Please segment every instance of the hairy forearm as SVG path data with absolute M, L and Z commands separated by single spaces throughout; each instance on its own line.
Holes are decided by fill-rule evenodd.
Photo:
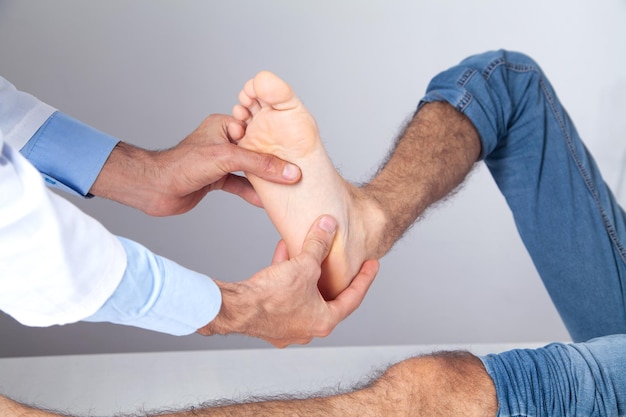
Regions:
M 456 188 L 471 170 L 480 155 L 481 145 L 478 134 L 470 120 L 447 103 L 443 102 L 427 103 L 416 113 L 399 137 L 389 156 L 373 180 L 361 189 L 381 206 L 385 216 L 384 235 L 379 238 L 378 256 L 385 254 L 402 235 L 429 206 L 443 198 Z
M 255 304 L 255 288 L 245 281 L 232 283 L 228 282 L 215 281 L 220 289 L 222 296 L 222 305 L 218 316 L 212 321 L 202 328 L 198 329 L 198 333 L 205 336 L 215 335 L 219 334 L 223 335 L 236 333 L 245 334 L 250 331 L 250 323 L 254 323 L 255 316 L 258 312 L 259 306 Z
M 158 184 L 156 179 L 160 177 L 158 170 L 159 166 L 155 163 L 158 152 L 146 150 L 121 142 L 115 147 L 102 169 L 91 189 L 90 193 L 99 197 L 106 198 L 139 209 L 148 213 L 157 212 L 159 203 L 158 198 L 160 194 L 159 189 L 166 190 L 166 184 Z

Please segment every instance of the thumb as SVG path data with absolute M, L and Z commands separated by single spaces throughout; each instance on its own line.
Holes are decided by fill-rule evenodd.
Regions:
M 303 243 L 302 253 L 306 253 L 311 256 L 319 265 L 327 257 L 334 239 L 337 226 L 337 221 L 332 216 L 324 215 L 319 217 L 310 229 Z
M 348 287 L 333 300 L 329 302 L 329 306 L 334 310 L 337 322 L 342 321 L 358 308 L 365 297 L 378 272 L 380 266 L 378 260 L 368 260 L 363 264 L 361 269 Z

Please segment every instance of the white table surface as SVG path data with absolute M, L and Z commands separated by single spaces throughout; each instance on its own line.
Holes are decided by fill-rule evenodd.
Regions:
M 54 356 L 0 359 L 0 393 L 18 400 L 44 407 L 84 415 L 106 415 L 143 410 L 176 409 L 218 399 L 244 399 L 252 395 L 264 395 L 313 392 L 330 388 L 347 388 L 391 364 L 411 356 L 442 350 L 464 349 L 478 355 L 500 352 L 514 348 L 533 348 L 541 344 L 482 344 L 474 345 L 369 346 L 365 347 L 302 347 L 283 349 L 218 350 L 174 352 Z

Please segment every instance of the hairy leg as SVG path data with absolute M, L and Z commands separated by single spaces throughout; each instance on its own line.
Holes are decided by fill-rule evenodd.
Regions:
M 66 415 L 35 408 L 27 406 L 0 395 L 0 416 L 5 417 L 66 417 Z
M 407 416 L 448 417 L 454 415 L 473 417 L 495 416 L 497 405 L 494 384 L 478 358 L 466 352 L 442 352 L 431 355 L 411 358 L 391 366 L 381 377 L 363 387 L 352 392 L 324 397 L 315 397 L 304 399 L 278 400 L 220 406 L 200 406 L 174 412 L 140 414 L 144 416 L 179 417 L 251 417 L 276 416 L 303 417 L 317 416 L 350 417 L 387 416 L 400 417 Z M 3 417 L 62 417 L 61 415 L 22 405 L 0 396 L 0 409 Z
M 437 417 L 458 415 L 469 416 L 495 416 L 497 409 L 496 391 L 493 382 L 487 373 L 480 359 L 467 352 L 459 351 L 446 351 L 408 359 L 393 366 L 370 388 L 370 392 L 362 392 L 358 401 L 370 407 L 379 407 L 377 412 L 370 415 L 428 416 Z M 365 401 L 370 398 L 369 404 Z M 372 398 L 378 399 L 372 402 Z
M 303 399 L 286 399 L 194 409 L 183 413 L 167 414 L 168 417 L 211 416 L 216 417 L 288 416 L 293 417 L 315 416 L 324 417 L 412 416 L 443 417 L 458 415 L 472 417 L 492 417 L 496 415 L 497 407 L 495 388 L 480 359 L 466 352 L 442 352 L 436 354 L 408 359 L 389 368 L 382 376 L 363 388 L 347 393 L 332 396 L 314 397 Z
M 330 214 L 338 220 L 338 233 L 330 253 L 323 266 L 320 290 L 326 299 L 332 299 L 345 289 L 359 270 L 364 261 L 374 256 L 367 249 L 368 235 L 372 235 L 371 222 L 366 228 L 365 219 L 376 217 L 379 210 L 373 201 L 363 198 L 361 190 L 344 180 L 337 172 L 324 149 L 315 120 L 296 95 L 289 85 L 272 73 L 262 71 L 246 83 L 239 96 L 240 104 L 233 109 L 233 115 L 246 124 L 245 134 L 239 142 L 240 146 L 259 152 L 270 153 L 299 166 L 302 172 L 302 178 L 300 184 L 287 186 L 269 182 L 253 175 L 248 175 L 262 201 L 267 213 L 286 243 L 290 254 L 299 253 L 308 227 L 320 214 Z
M 462 415 L 467 416 L 581 416 L 626 416 L 626 375 L 623 371 L 626 355 L 626 335 L 612 335 L 581 343 L 570 344 L 554 343 L 538 349 L 516 349 L 479 358 L 467 352 L 451 351 L 410 358 L 393 365 L 379 377 L 349 392 L 334 395 L 264 401 L 224 405 L 203 405 L 173 412 L 141 413 L 142 416 L 182 417 L 237 417 L 280 416 L 357 417 L 379 416 L 410 417 L 426 416 L 431 417 Z M 22 405 L 0 396 L 0 415 L 8 417 L 61 417 L 59 414 Z
M 480 137 L 481 157 L 485 162 L 512 211 L 520 235 L 553 301 L 574 341 L 585 341 L 594 337 L 626 332 L 626 214 L 618 204 L 549 81 L 537 63 L 529 57 L 519 53 L 504 51 L 492 51 L 471 57 L 434 77 L 422 102 L 437 102 L 443 100 L 470 121 Z

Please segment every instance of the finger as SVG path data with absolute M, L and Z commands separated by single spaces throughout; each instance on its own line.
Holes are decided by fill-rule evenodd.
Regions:
M 376 260 L 368 260 L 362 265 L 361 269 L 357 275 L 352 281 L 350 285 L 333 300 L 328 303 L 329 308 L 334 312 L 336 324 L 342 321 L 358 308 L 365 297 L 379 270 L 379 262 Z
M 228 125 L 232 123 L 239 123 L 241 122 L 232 116 L 233 115 L 215 113 L 208 116 L 203 122 L 204 123 L 208 124 L 209 127 L 214 127 L 219 125 L 221 131 L 226 132 Z
M 221 188 L 222 190 L 238 196 L 242 198 L 249 203 L 259 208 L 263 208 L 263 203 L 253 187 L 247 178 L 233 174 L 228 174 Z
M 272 264 L 273 265 L 289 260 L 289 256 L 286 244 L 283 239 L 278 242 L 278 243 L 273 256 L 271 265 Z
M 245 134 L 245 124 L 240 121 L 233 121 L 228 123 L 226 129 L 228 134 L 228 138 L 231 143 L 238 143 L 242 139 Z
M 232 116 L 223 114 L 211 114 L 205 118 L 197 128 L 180 143 L 193 144 L 199 143 L 204 144 L 214 142 L 218 138 L 217 142 L 222 143 L 221 139 L 228 140 L 230 124 L 239 124 L 243 123 L 239 121 Z
M 330 251 L 337 227 L 337 222 L 332 216 L 324 215 L 319 217 L 310 229 L 305 238 L 302 249 L 302 254 L 307 254 L 313 257 L 316 263 L 321 264 Z
M 224 161 L 228 166 L 228 172 L 244 171 L 255 175 L 265 180 L 276 183 L 287 184 L 297 183 L 301 177 L 301 170 L 295 165 L 280 159 L 272 155 L 254 152 L 240 147 L 233 146 L 228 155 L 228 160 Z

